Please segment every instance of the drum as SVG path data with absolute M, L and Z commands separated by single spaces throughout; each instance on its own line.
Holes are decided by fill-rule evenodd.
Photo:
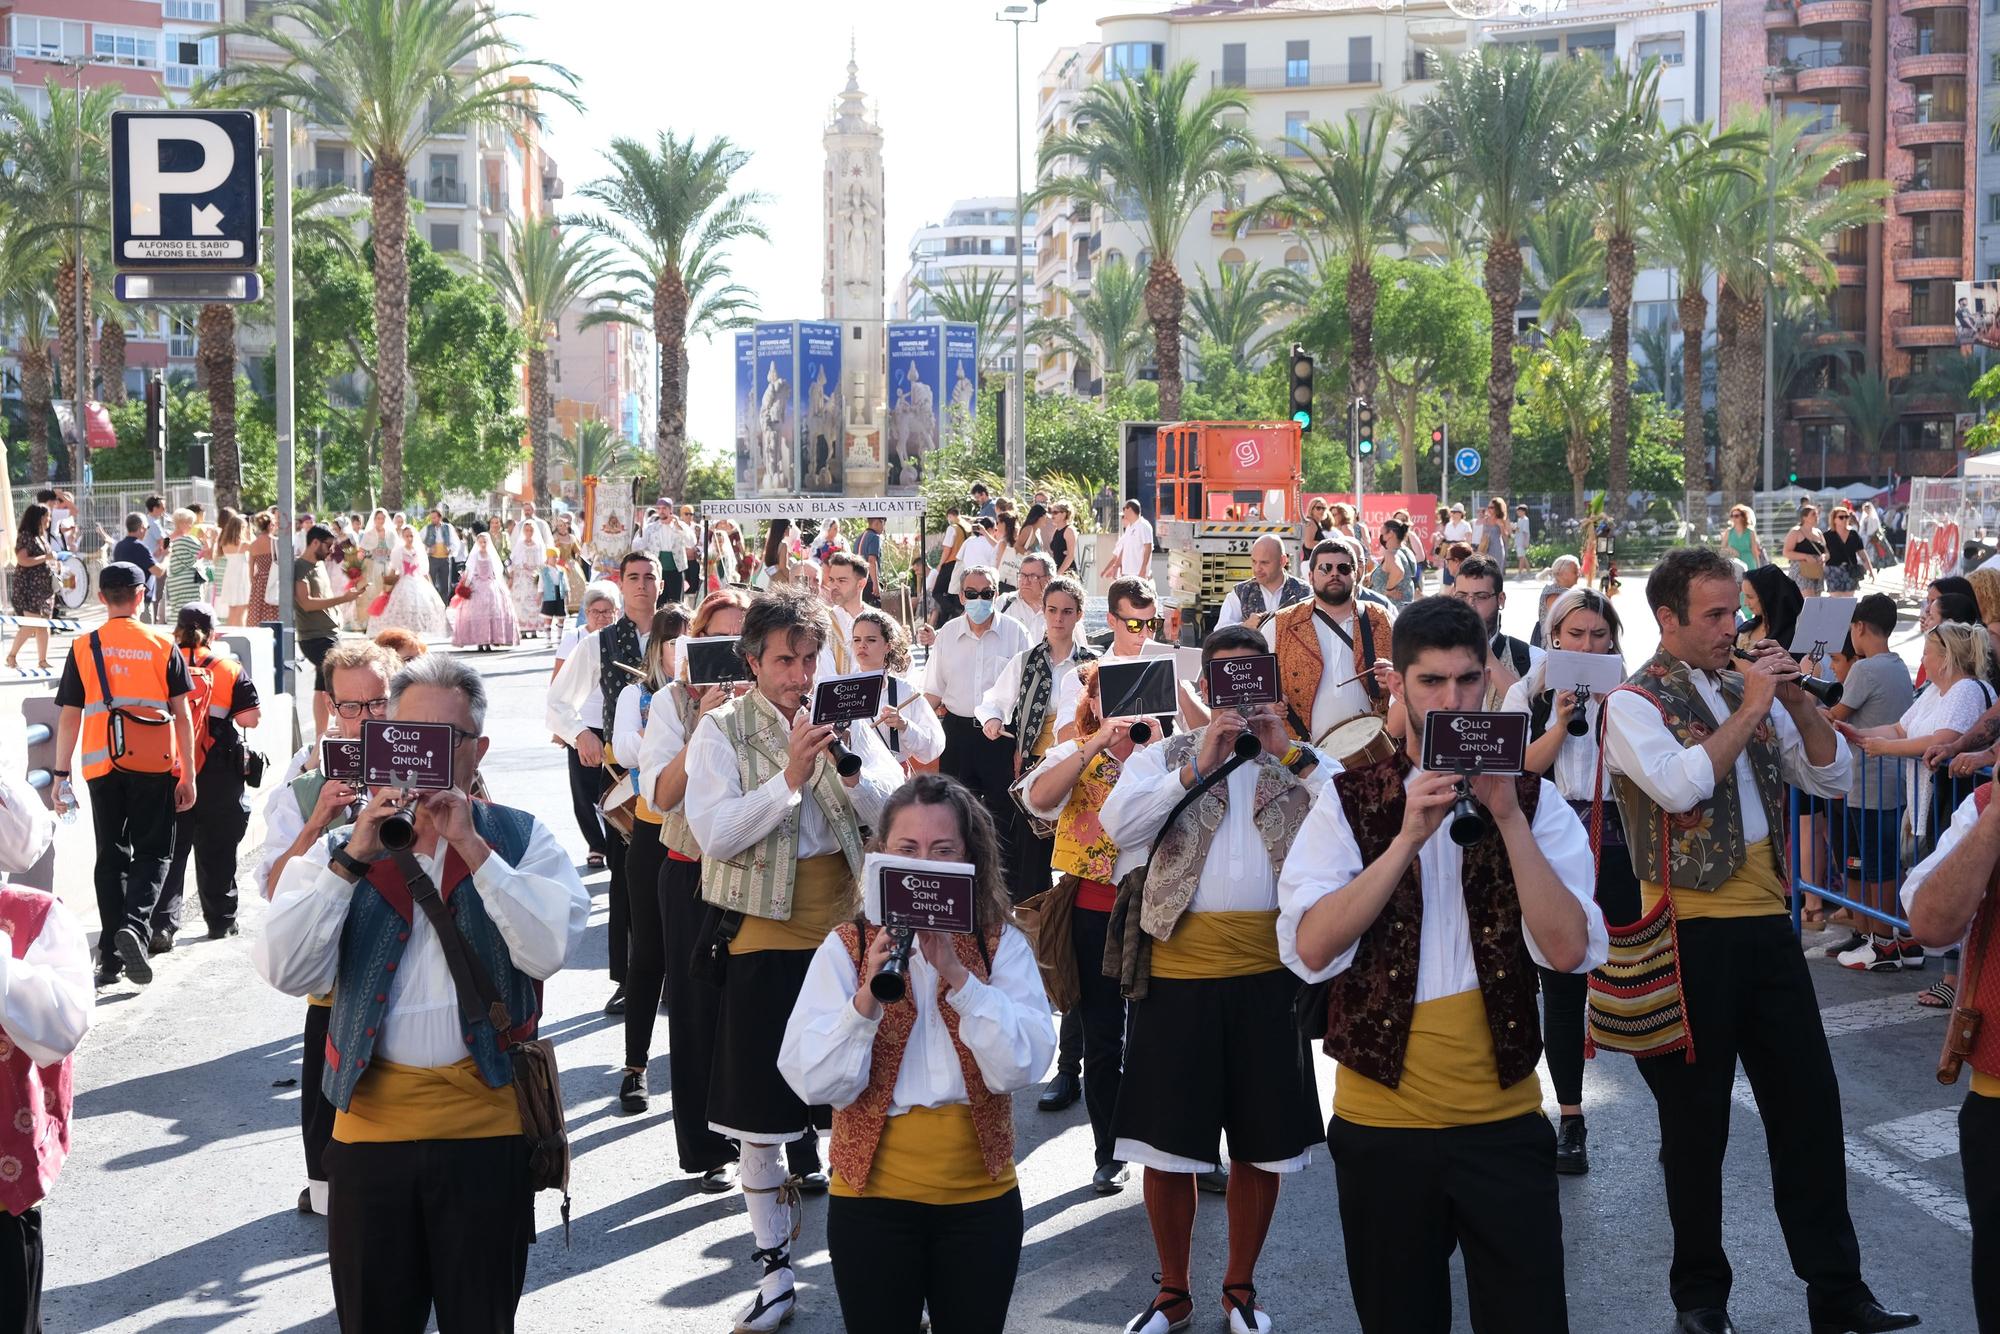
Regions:
M 1329 728 L 1315 744 L 1315 748 L 1337 760 L 1344 769 L 1353 769 L 1388 760 L 1394 755 L 1395 745 L 1386 732 L 1384 719 L 1371 713 L 1344 720 Z
M 600 813 L 605 823 L 625 841 L 630 842 L 639 797 L 632 774 L 616 764 L 608 762 L 603 766 L 613 781 L 600 800 Z
M 90 583 L 87 567 L 82 557 L 70 552 L 61 552 L 56 555 L 56 590 L 59 601 L 69 610 L 77 610 L 83 607 L 89 599 Z

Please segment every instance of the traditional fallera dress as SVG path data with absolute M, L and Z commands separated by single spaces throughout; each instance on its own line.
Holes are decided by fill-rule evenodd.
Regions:
M 407 545 L 400 548 L 393 558 L 393 564 L 399 576 L 381 612 L 371 618 L 374 629 L 401 628 L 421 636 L 442 636 L 450 631 L 445 606 L 428 577 L 427 558 L 423 550 Z
M 519 626 L 514 607 L 504 583 L 504 575 L 499 558 L 490 552 L 475 550 L 468 560 L 464 578 L 470 586 L 470 595 L 457 610 L 452 642 L 457 646 L 513 646 L 519 639 Z

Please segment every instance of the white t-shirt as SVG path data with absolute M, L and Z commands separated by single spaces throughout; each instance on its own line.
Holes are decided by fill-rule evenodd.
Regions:
M 1464 520 L 1456 520 L 1445 523 L 1442 530 L 1443 536 L 1447 543 L 1454 542 L 1463 542 L 1470 543 L 1473 535 L 1472 525 Z
M 1921 692 L 1903 716 L 1901 722 L 1906 739 L 1927 736 L 1939 730 L 1965 732 L 1993 702 L 1992 692 L 1984 683 L 1974 678 L 1963 678 L 1941 693 L 1934 687 Z M 1932 770 L 1925 764 L 1905 762 L 1905 797 L 1913 832 L 1920 836 L 1926 831 L 1933 779 Z
M 995 541 L 976 531 L 971 537 L 967 538 L 958 557 L 961 570 L 975 566 L 982 566 L 992 569 L 997 564 L 998 549 Z
M 1115 554 L 1118 560 L 1120 573 L 1126 576 L 1138 576 L 1146 569 L 1150 551 L 1153 545 L 1153 531 L 1150 522 L 1141 517 L 1122 531 L 1115 546 Z

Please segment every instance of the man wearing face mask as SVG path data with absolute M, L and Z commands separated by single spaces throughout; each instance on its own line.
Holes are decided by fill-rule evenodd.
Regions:
M 1292 737 L 1312 743 L 1337 724 L 1366 713 L 1386 717 L 1389 703 L 1386 654 L 1390 638 L 1390 617 L 1381 606 L 1356 602 L 1360 561 L 1354 547 L 1342 538 L 1327 538 L 1313 548 L 1309 573 L 1313 597 L 1281 609 L 1266 628 L 1276 656 L 1287 725 Z
M 937 630 L 929 655 L 924 684 L 925 700 L 940 714 L 946 745 L 939 762 L 940 772 L 958 779 L 982 799 L 1004 839 L 1012 823 L 1012 804 L 1007 792 L 1013 779 L 1012 746 L 1004 737 L 988 738 L 976 715 L 979 704 L 1015 657 L 1033 647 L 1025 629 L 1014 618 L 996 612 L 997 578 L 990 566 L 974 565 L 963 569 L 960 594 L 965 610 Z

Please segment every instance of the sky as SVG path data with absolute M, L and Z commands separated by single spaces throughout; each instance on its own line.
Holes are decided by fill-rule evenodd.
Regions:
M 738 184 L 771 196 L 761 213 L 772 240 L 742 242 L 731 252 L 736 279 L 757 296 L 763 319 L 821 319 L 823 131 L 834 101 L 845 84 L 850 27 L 861 81 L 884 132 L 887 295 L 892 298 L 916 228 L 942 220 L 953 199 L 1013 192 L 1013 30 L 993 17 L 1005 0 L 876 0 L 844 7 L 790 0 L 715 5 L 692 0 L 511 0 L 500 7 L 519 11 L 505 28 L 526 55 L 559 63 L 577 76 L 582 113 L 558 104 L 549 112 L 545 143 L 566 184 L 565 214 L 590 207 L 578 191 L 605 171 L 603 148 L 620 135 L 653 144 L 664 129 L 705 140 L 723 134 L 753 155 Z M 1165 8 L 1161 0 L 1047 0 L 1037 22 L 1020 30 L 1025 171 L 1032 183 L 1035 78 L 1057 48 L 1096 39 L 1099 16 Z M 731 347 L 727 338 L 690 346 L 689 433 L 713 452 L 727 450 L 733 433 Z

